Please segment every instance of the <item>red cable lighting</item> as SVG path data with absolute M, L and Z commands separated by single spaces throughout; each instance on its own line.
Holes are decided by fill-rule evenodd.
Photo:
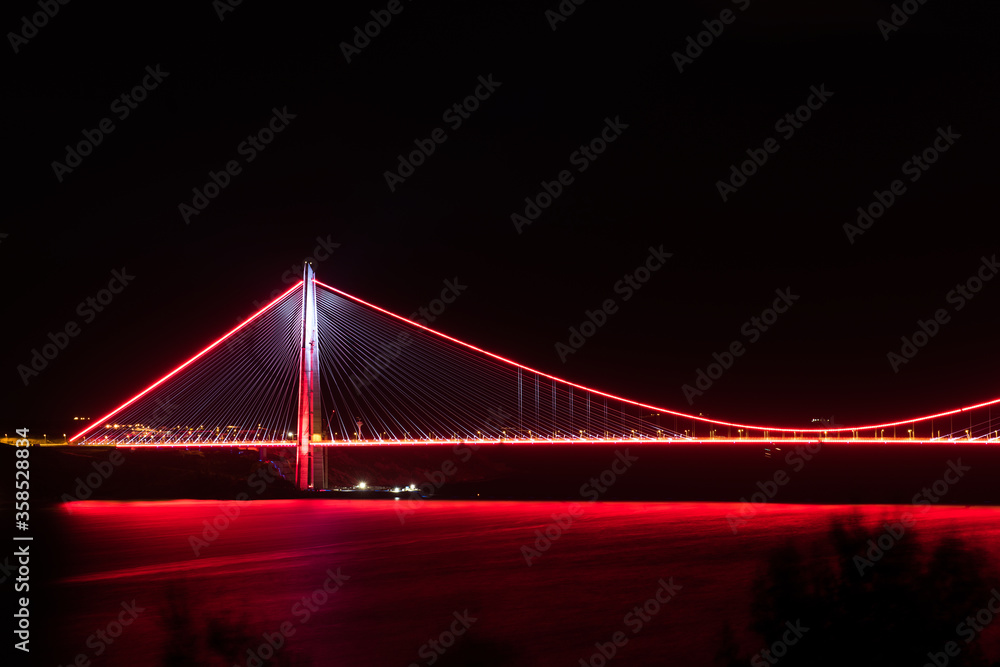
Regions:
M 909 419 L 868 425 L 827 428 L 794 428 L 756 425 L 731 422 L 693 415 L 629 399 L 572 382 L 532 368 L 465 342 L 392 312 L 326 284 L 316 279 L 315 284 L 352 301 L 377 311 L 404 323 L 509 365 L 565 385 L 600 396 L 645 409 L 653 410 L 683 418 L 714 425 L 755 430 L 800 433 L 835 433 L 885 428 L 917 423 L 966 412 L 1000 403 L 1000 398 L 956 409 Z M 256 313 L 148 387 L 70 438 L 70 442 L 78 439 L 115 415 L 185 368 L 257 318 L 302 285 L 301 280 L 260 309 Z M 873 438 L 872 442 L 881 442 L 881 438 Z
M 542 372 L 457 339 L 375 305 L 328 285 L 314 279 L 317 285 L 362 305 L 366 306 L 414 327 L 418 328 L 452 342 L 505 363 L 557 382 L 601 396 L 646 409 L 654 410 L 680 417 L 716 425 L 766 431 L 813 433 L 839 432 L 885 428 L 930 420 L 1000 403 L 1000 398 L 974 405 L 916 418 L 870 425 L 830 428 L 793 428 L 753 425 L 722 421 L 684 413 L 635 401 L 568 381 L 558 377 Z
M 72 442 L 98 426 L 105 423 L 110 418 L 142 397 L 192 363 L 267 311 L 276 303 L 301 286 L 303 281 L 299 279 L 297 283 L 263 307 L 250 317 L 179 366 L 133 397 L 110 412 L 99 420 L 94 420 L 92 424 L 68 439 Z

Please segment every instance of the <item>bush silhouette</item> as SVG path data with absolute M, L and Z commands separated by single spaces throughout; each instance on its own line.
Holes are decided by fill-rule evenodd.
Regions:
M 956 657 L 945 656 L 949 667 L 968 667 L 997 664 L 989 662 L 976 638 L 957 631 L 958 625 L 984 607 L 998 585 L 993 563 L 981 550 L 970 548 L 962 539 L 947 537 L 932 545 L 923 545 L 916 528 L 906 528 L 903 534 L 890 540 L 885 523 L 866 529 L 854 515 L 833 523 L 825 538 L 804 546 L 790 541 L 770 554 L 765 571 L 754 583 L 750 628 L 759 638 L 759 647 L 748 656 L 740 655 L 730 627 L 724 627 L 715 664 L 726 667 L 779 663 L 784 666 L 871 666 L 933 664 L 928 653 L 942 653 L 947 642 L 955 642 L 960 652 Z M 799 638 L 788 629 L 797 624 L 806 629 Z M 777 649 L 767 657 L 759 651 Z M 785 639 L 795 640 L 793 644 L 781 646 Z M 879 537 L 889 549 L 879 548 Z

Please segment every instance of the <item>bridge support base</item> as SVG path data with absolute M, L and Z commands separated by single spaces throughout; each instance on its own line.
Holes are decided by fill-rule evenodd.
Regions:
M 329 488 L 328 483 L 327 462 L 328 458 L 328 447 L 312 447 L 312 476 L 314 489 L 325 489 Z

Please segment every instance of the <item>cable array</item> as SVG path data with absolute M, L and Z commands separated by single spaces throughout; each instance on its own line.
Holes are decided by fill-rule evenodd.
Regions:
M 294 440 L 301 333 L 301 290 L 292 288 L 249 321 L 238 327 L 110 415 L 86 435 L 86 444 L 142 445 L 147 444 L 198 444 L 277 443 Z
M 316 281 L 317 331 L 320 366 L 320 444 L 413 443 L 464 440 L 500 442 L 558 442 L 626 440 L 754 441 L 812 439 L 867 442 L 894 441 L 995 443 L 1000 435 L 999 399 L 917 418 L 855 427 L 833 425 L 792 428 L 746 425 L 691 415 L 626 399 L 549 375 L 443 334 Z M 303 319 L 301 281 L 242 323 L 150 386 L 70 439 L 90 444 L 141 445 L 293 445 L 296 441 Z
M 489 440 L 537 440 L 651 438 L 677 435 L 662 428 L 655 412 L 602 396 L 481 353 L 345 297 L 319 284 L 317 303 L 325 435 L 333 441 Z

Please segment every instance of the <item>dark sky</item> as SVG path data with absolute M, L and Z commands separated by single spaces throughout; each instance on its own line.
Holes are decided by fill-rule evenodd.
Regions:
M 885 40 L 878 24 L 894 11 L 888 2 L 813 3 L 746 1 L 662 3 L 656 15 L 647 3 L 585 2 L 553 30 L 545 14 L 559 3 L 404 3 L 388 24 L 347 62 L 342 47 L 386 2 L 309 5 L 248 0 L 220 18 L 213 3 L 67 4 L 16 51 L 7 35 L 6 205 L 0 250 L 6 285 L 3 425 L 57 431 L 75 414 L 98 415 L 137 391 L 251 313 L 323 239 L 340 246 L 316 268 L 321 280 L 405 315 L 432 301 L 450 278 L 469 286 L 434 324 L 449 334 L 572 380 L 650 402 L 732 420 L 800 425 L 824 415 L 846 424 L 911 416 L 1000 396 L 997 344 L 1000 279 L 986 282 L 970 302 L 948 295 L 1000 250 L 996 189 L 998 142 L 997 4 L 985 1 L 925 3 Z M 617 313 L 563 363 L 554 346 L 607 298 L 616 298 Z M 681 388 L 736 340 L 746 352 L 690 406 Z M 16 368 L 72 320 L 80 333 L 26 386 Z M 187 224 L 178 208 L 232 159 L 242 171 Z M 520 234 L 510 218 L 565 169 L 573 182 Z M 383 175 L 439 127 L 447 137 L 414 173 L 390 190 Z M 887 357 L 940 308 L 948 319 L 929 342 L 895 371 Z M 779 148 L 724 202 L 716 185 L 771 137 Z M 844 228 L 897 179 L 906 191 L 851 244 Z M 76 308 L 123 268 L 135 279 L 88 323 Z M 672 255 L 629 300 L 613 287 L 659 246 Z M 107 117 L 115 126 L 76 168 L 57 177 L 53 165 Z M 628 126 L 582 173 L 570 155 L 601 133 L 607 118 Z M 753 343 L 742 326 L 774 302 L 777 288 L 799 298 Z M 269 123 L 275 107 L 295 116 L 250 163 L 238 146 Z M 475 91 L 480 76 L 500 83 L 456 129 L 442 114 Z M 832 92 L 793 133 L 775 123 L 807 102 L 812 86 Z M 120 96 L 142 82 L 148 68 L 168 73 L 125 118 Z M 20 1 L 5 5 L 3 30 L 21 32 L 38 5 Z M 939 130 L 952 139 L 925 172 L 903 164 L 933 145 Z M 722 31 L 679 73 L 675 59 L 701 31 Z

